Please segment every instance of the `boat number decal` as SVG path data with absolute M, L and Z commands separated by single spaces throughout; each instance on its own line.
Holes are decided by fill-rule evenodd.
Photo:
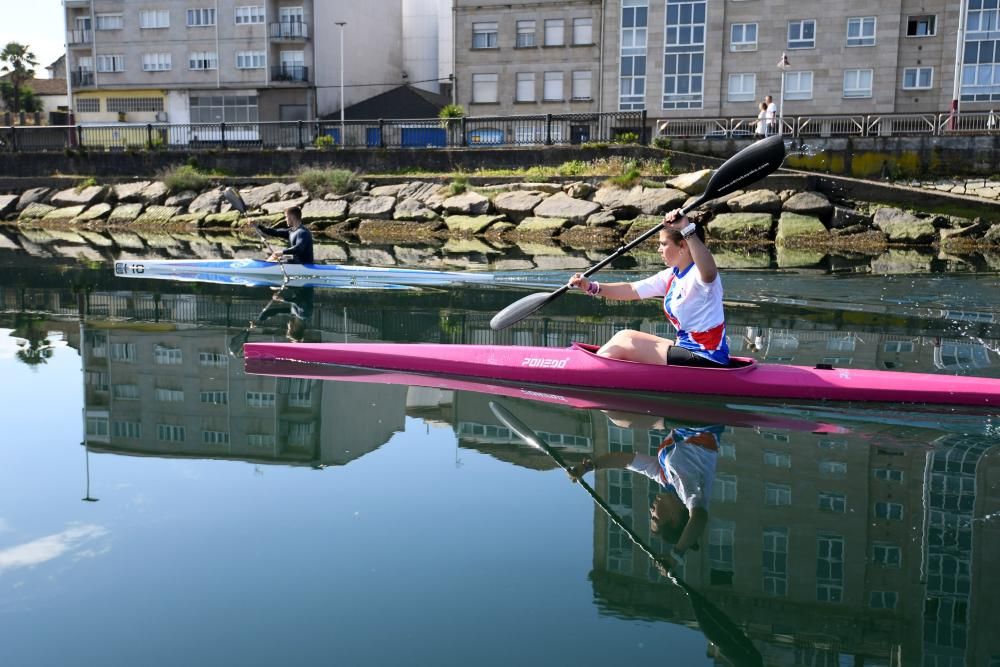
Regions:
M 530 398 L 541 399 L 548 399 L 557 400 L 561 402 L 568 402 L 568 399 L 564 396 L 548 393 L 544 393 L 530 390 L 522 389 L 522 395 Z
M 144 274 L 144 268 L 143 264 L 119 262 L 116 262 L 115 267 L 115 274 Z
M 545 358 L 529 357 L 525 357 L 521 365 L 522 367 L 539 368 L 565 368 L 569 360 L 568 358 L 562 359 Z

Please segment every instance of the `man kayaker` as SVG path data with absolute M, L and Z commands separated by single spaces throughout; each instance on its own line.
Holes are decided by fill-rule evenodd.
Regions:
M 647 363 L 704 366 L 726 366 L 729 362 L 729 352 L 724 320 L 722 284 L 714 258 L 704 243 L 704 231 L 680 213 L 679 209 L 666 214 L 659 236 L 659 254 L 668 268 L 646 279 L 634 282 L 602 283 L 590 280 L 578 273 L 570 279 L 569 286 L 578 288 L 593 296 L 625 301 L 662 296 L 664 313 L 678 331 L 675 341 L 636 330 L 620 330 L 596 352 L 599 356 Z
M 250 323 L 251 328 L 277 315 L 286 313 L 290 315 L 286 327 L 286 338 L 292 342 L 303 342 L 305 334 L 306 324 L 311 317 L 314 305 L 314 288 L 309 286 L 301 287 L 292 287 L 286 286 L 274 294 L 271 301 L 264 308 L 258 316 L 256 320 Z
M 571 480 L 575 482 L 585 473 L 594 470 L 612 468 L 622 468 L 645 475 L 660 485 L 662 491 L 655 496 L 650 507 L 650 530 L 672 545 L 675 555 L 683 556 L 686 551 L 699 549 L 698 540 L 707 525 L 709 504 L 723 426 L 710 426 L 701 428 L 679 427 L 672 429 L 662 442 L 655 456 L 632 452 L 612 452 L 600 455 L 594 460 L 587 458 L 578 466 L 574 466 L 568 469 Z M 661 418 L 656 428 L 664 428 Z M 622 425 L 619 420 L 611 418 L 611 422 Z M 630 422 L 624 425 L 631 427 L 636 425 Z
M 301 210 L 297 205 L 285 210 L 286 228 L 271 229 L 260 225 L 255 225 L 256 229 L 267 235 L 288 240 L 290 246 L 283 250 L 275 252 L 268 257 L 267 261 L 303 264 L 314 264 L 312 233 L 302 224 Z

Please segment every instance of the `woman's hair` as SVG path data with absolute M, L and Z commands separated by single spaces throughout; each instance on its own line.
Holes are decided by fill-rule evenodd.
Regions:
M 766 111 L 767 107 L 767 103 L 765 102 L 761 102 L 759 106 L 760 109 Z
M 680 231 L 670 228 L 663 228 L 667 235 L 675 244 L 679 244 L 684 239 Z M 696 225 L 695 235 L 704 243 L 705 241 L 705 235 L 704 230 L 701 225 Z

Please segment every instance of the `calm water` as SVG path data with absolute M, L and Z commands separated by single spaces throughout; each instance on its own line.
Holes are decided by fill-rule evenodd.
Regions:
M 521 442 L 488 409 L 498 400 L 572 460 L 613 451 L 654 452 L 673 427 L 722 427 L 708 527 L 677 573 L 748 637 L 769 665 L 987 665 L 1000 661 L 994 618 L 1000 606 L 1000 579 L 989 564 L 1000 555 L 1000 422 L 995 412 L 911 407 L 648 398 L 636 404 L 594 395 L 615 411 L 572 407 L 581 398 L 546 391 L 530 400 L 516 388 L 480 387 L 478 391 L 301 377 L 273 377 L 245 373 L 240 343 L 285 338 L 290 317 L 285 308 L 268 289 L 114 279 L 110 269 L 42 262 L 39 270 L 0 270 L 0 414 L 8 433 L 0 450 L 0 663 L 7 665 L 204 665 L 727 664 L 699 627 L 699 611 L 548 457 Z M 732 349 L 773 362 L 1000 376 L 1000 278 L 995 274 L 943 274 L 888 277 L 733 271 L 725 273 Z M 563 345 L 572 340 L 599 341 L 624 324 L 664 333 L 655 304 L 609 306 L 571 294 L 513 331 L 491 334 L 488 318 L 525 292 L 509 288 L 457 287 L 409 291 L 341 290 L 289 291 L 282 295 L 306 310 L 305 340 L 487 342 Z M 644 476 L 611 470 L 589 478 L 610 507 L 657 551 L 669 548 L 648 532 L 647 509 L 656 489 Z

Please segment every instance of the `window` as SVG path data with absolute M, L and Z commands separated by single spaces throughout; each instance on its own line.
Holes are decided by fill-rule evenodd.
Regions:
M 140 397 L 139 389 L 138 385 L 132 384 L 115 384 L 112 388 L 112 395 L 115 400 L 138 400 Z
M 879 542 L 873 543 L 872 558 L 874 563 L 887 568 L 898 569 L 901 565 L 901 548 L 894 544 Z
M 228 366 L 228 357 L 224 354 L 216 352 L 199 352 L 199 365 L 206 366 L 223 367 Z
M 755 73 L 729 74 L 728 93 L 727 99 L 731 102 L 740 102 L 753 101 L 755 98 Z
M 572 74 L 572 99 L 577 100 L 587 100 L 592 99 L 592 71 L 574 71 Z
M 902 88 L 906 90 L 931 89 L 933 85 L 933 67 L 914 67 L 912 68 L 904 68 Z
M 874 609 L 896 609 L 898 598 L 898 593 L 894 591 L 870 591 L 869 606 Z
M 498 103 L 498 74 L 473 74 L 472 79 L 472 103 Z
M 218 405 L 228 405 L 228 391 L 202 391 L 200 394 L 200 403 Z
M 265 53 L 262 51 L 238 51 L 236 54 L 236 65 L 237 69 L 263 69 L 265 66 Z
M 844 71 L 843 90 L 843 98 L 868 98 L 872 97 L 872 87 L 873 69 L 853 69 Z
M 106 107 L 108 112 L 153 112 L 162 111 L 164 107 L 163 102 L 163 98 L 155 97 L 139 97 L 133 98 L 109 97 L 106 101 Z M 181 363 L 179 362 L 162 362 L 165 363 Z M 176 350 L 177 354 L 180 354 L 180 350 Z
M 936 15 L 917 15 L 915 16 L 908 16 L 907 21 L 906 36 L 911 37 L 923 37 L 934 36 L 936 33 Z M 977 12 L 970 11 L 967 24 L 970 31 L 973 31 L 971 26 L 973 22 L 972 15 Z
M 765 450 L 763 454 L 764 458 L 764 464 L 770 466 L 782 468 L 790 468 L 790 456 L 788 453 Z
M 565 44 L 564 29 L 564 19 L 548 19 L 544 21 L 544 46 L 561 46 Z
M 796 49 L 815 48 L 815 34 L 816 24 L 815 20 L 809 19 L 808 20 L 792 21 L 788 21 L 787 36 L 787 41 L 788 49 Z
M 914 350 L 914 345 L 912 341 L 889 341 L 883 344 L 884 353 L 912 353 Z
M 791 506 L 791 489 L 790 485 L 771 483 L 765 483 L 765 506 Z
M 111 358 L 112 361 L 128 362 L 134 362 L 136 356 L 134 343 L 120 343 L 114 342 L 110 344 Z
M 192 123 L 247 122 L 254 122 L 258 119 L 257 96 L 251 95 L 227 95 L 223 96 L 191 96 L 189 104 Z M 228 365 L 228 359 L 222 354 L 211 352 L 203 352 L 198 355 L 200 365 L 224 366 Z
M 519 102 L 531 102 L 535 101 L 535 73 L 517 73 L 516 82 L 516 95 L 515 100 Z
M 275 394 L 272 392 L 256 392 L 248 391 L 246 394 L 246 401 L 247 407 L 256 408 L 263 408 L 274 407 L 275 403 Z
M 711 497 L 713 501 L 722 502 L 737 502 L 737 476 L 730 474 L 720 474 L 716 475 L 712 488 L 712 493 Z
M 847 19 L 847 36 L 846 45 L 849 47 L 866 46 L 872 46 L 876 44 L 876 17 L 852 17 Z
M 758 27 L 756 23 L 737 23 L 731 25 L 730 44 L 730 50 L 734 52 L 743 51 L 753 51 L 757 50 L 757 29 Z
M 847 472 L 847 465 L 845 462 L 824 460 L 819 462 L 819 471 L 821 475 L 840 477 L 845 476 Z
M 168 424 L 157 424 L 157 436 L 159 441 L 164 442 L 183 442 L 185 438 L 185 429 L 183 426 Z
M 498 48 L 498 43 L 497 22 L 482 22 L 473 24 L 472 49 Z
M 263 24 L 265 19 L 265 12 L 263 6 L 237 6 L 234 11 L 235 13 L 235 25 L 254 24 Z
M 114 55 L 98 55 L 96 61 L 98 72 L 121 72 L 125 71 L 124 66 L 124 56 L 120 54 L 116 54 Z
M 128 421 L 114 421 L 112 424 L 112 433 L 113 437 L 136 439 L 141 438 L 141 423 Z
M 155 400 L 163 402 L 184 402 L 184 390 L 158 387 L 156 387 L 154 393 Z
M 527 48 L 536 46 L 535 25 L 535 20 L 522 20 L 516 22 L 516 48 Z
M 734 571 L 735 522 L 716 519 L 710 519 L 708 529 L 708 553 L 710 569 L 730 573 Z
M 214 26 L 216 23 L 216 10 L 213 8 L 197 8 L 195 9 L 188 9 L 186 13 L 188 27 L 197 27 Z
M 645 108 L 645 81 L 648 20 L 648 5 L 646 0 L 622 0 L 621 29 L 620 39 L 619 110 L 640 110 Z
M 563 101 L 563 72 L 544 72 L 543 97 L 543 101 Z
M 573 45 L 588 45 L 593 44 L 592 30 L 593 18 L 575 18 L 573 21 Z
M 96 14 L 95 21 L 96 30 L 119 30 L 124 28 L 123 14 Z
M 846 498 L 845 494 L 826 492 L 820 492 L 818 496 L 818 508 L 823 511 L 842 513 L 846 513 Z
M 813 71 L 801 71 L 799 72 L 787 72 L 784 74 L 785 80 L 785 100 L 808 100 L 813 98 Z
M 171 53 L 148 53 L 142 55 L 142 62 L 143 70 L 151 72 L 160 71 L 168 71 L 172 69 Z
M 108 419 L 103 417 L 86 417 L 86 436 L 108 436 Z
M 825 602 L 838 602 L 842 601 L 844 578 L 844 538 L 836 535 L 818 535 L 817 540 L 817 565 L 816 569 L 817 593 L 817 600 Z
M 222 431 L 202 430 L 202 444 L 228 444 L 230 441 L 230 435 L 228 432 Z
M 878 468 L 873 471 L 875 479 L 891 482 L 902 482 L 904 477 L 903 471 L 889 468 Z
M 217 54 L 214 52 L 193 52 L 189 54 L 189 70 L 212 70 L 217 69 Z
M 100 102 L 99 98 L 79 98 L 75 98 L 75 103 L 76 111 L 82 113 L 96 113 L 100 112 Z
M 787 594 L 787 568 L 788 546 L 788 528 L 766 528 L 763 532 L 762 559 L 763 581 L 763 592 L 768 595 L 781 596 Z
M 251 433 L 247 435 L 247 443 L 249 447 L 256 448 L 273 447 L 275 444 L 275 438 L 273 434 Z
M 848 442 L 845 440 L 824 438 L 817 441 L 817 448 L 829 450 L 846 451 L 848 448 Z
M 310 408 L 312 404 L 312 380 L 296 378 L 289 380 L 288 384 L 287 395 L 288 405 L 292 407 Z
M 706 18 L 707 4 L 704 0 L 694 1 L 667 0 L 666 11 L 666 35 L 664 53 L 663 109 L 689 109 L 702 107 Z
M 157 344 L 154 348 L 154 363 L 162 365 L 178 365 L 183 363 L 182 349 L 177 348 L 172 348 Z
M 142 10 L 139 12 L 140 24 L 140 28 L 145 29 L 157 29 L 168 28 L 170 24 L 170 16 L 168 10 Z
M 877 501 L 874 506 L 874 511 L 876 518 L 891 520 L 901 520 L 903 517 L 903 505 L 900 503 L 881 501 Z

